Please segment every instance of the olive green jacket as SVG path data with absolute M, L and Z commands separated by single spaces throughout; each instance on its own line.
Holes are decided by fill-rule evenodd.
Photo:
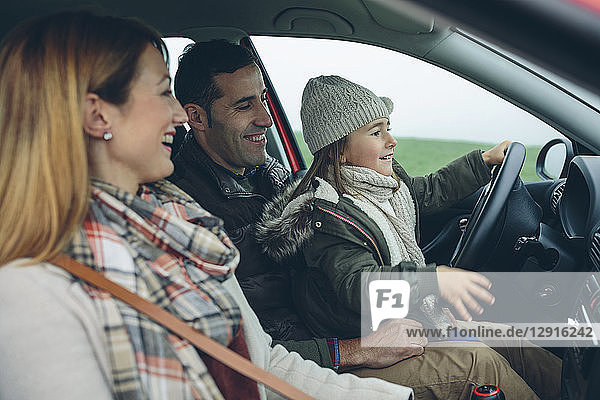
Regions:
M 361 337 L 361 301 L 367 293 L 365 282 L 360 280 L 362 272 L 372 272 L 368 280 L 385 279 L 387 272 L 402 272 L 402 278 L 411 284 L 411 304 L 417 304 L 425 295 L 439 292 L 434 274 L 416 274 L 416 265 L 410 261 L 403 261 L 396 265 L 390 265 L 390 254 L 383 233 L 372 219 L 361 210 L 349 195 L 339 195 L 331 185 L 319 179 L 312 190 L 289 202 L 294 185 L 267 206 L 262 218 L 257 227 L 257 236 L 267 254 L 281 264 L 290 266 L 293 271 L 293 296 L 296 307 L 312 333 L 318 337 L 337 336 L 341 338 Z M 480 151 L 473 151 L 435 172 L 424 177 L 410 177 L 398 163 L 394 164 L 394 171 L 407 185 L 415 203 L 417 220 L 415 236 L 419 239 L 419 214 L 434 212 L 448 206 L 472 193 L 490 180 L 490 169 L 483 161 Z M 418 272 L 435 272 L 436 264 L 428 264 Z M 363 321 L 370 323 L 370 317 L 362 309 Z M 371 326 L 362 326 L 362 333 L 369 330 Z

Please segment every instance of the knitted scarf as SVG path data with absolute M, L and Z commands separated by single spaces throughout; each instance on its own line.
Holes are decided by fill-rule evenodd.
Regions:
M 351 193 L 355 203 L 378 224 L 383 234 L 390 252 L 391 264 L 395 265 L 401 261 L 411 261 L 415 263 L 417 268 L 425 266 L 424 256 L 416 241 L 415 232 L 416 218 L 414 202 L 407 186 L 402 180 L 399 185 L 393 177 L 380 174 L 373 170 L 365 167 L 349 166 L 341 166 L 341 180 Z M 435 327 L 445 331 L 452 324 L 439 305 L 439 296 L 435 294 L 428 294 L 421 300 L 420 309 L 429 322 Z
M 383 175 L 369 168 L 343 165 L 341 169 L 341 178 L 343 183 L 352 194 L 356 204 L 360 207 L 377 223 L 385 237 L 392 260 L 392 264 L 396 264 L 401 261 L 412 261 L 419 267 L 426 266 L 423 254 L 416 241 L 415 232 L 416 219 L 414 203 L 408 188 L 402 180 L 398 188 L 398 183 L 393 177 Z
M 221 283 L 231 276 L 239 260 L 239 253 L 222 229 L 222 222 L 205 211 L 186 194 L 174 185 L 165 180 L 141 186 L 137 196 L 102 181 L 92 180 L 90 209 L 84 222 L 65 252 L 79 261 L 103 273 L 106 277 L 165 309 L 226 347 L 241 328 L 241 312 Z M 112 372 L 113 397 L 121 399 L 151 399 L 155 398 L 184 399 L 221 399 L 222 395 L 195 348 L 187 341 L 169 333 L 165 328 L 104 292 L 82 282 L 84 288 L 94 302 L 98 317 L 103 324 Z

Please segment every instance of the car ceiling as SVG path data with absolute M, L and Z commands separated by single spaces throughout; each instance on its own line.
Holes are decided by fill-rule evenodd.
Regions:
M 600 94 L 600 76 L 597 72 L 600 65 L 600 15 L 566 0 L 452 0 L 419 0 L 419 7 L 406 0 L 274 0 L 270 1 L 224 0 L 172 0 L 167 2 L 155 0 L 100 0 L 92 1 L 70 0 L 22 0 L 4 3 L 0 17 L 0 37 L 19 22 L 33 15 L 84 8 L 114 15 L 136 16 L 154 26 L 165 35 L 181 35 L 196 27 L 234 27 L 253 35 L 265 34 L 309 37 L 313 36 L 337 38 L 382 45 L 422 58 L 449 34 L 449 26 L 457 24 L 468 28 L 492 42 L 497 41 L 512 50 L 533 59 L 542 65 Z
M 453 27 L 457 23 L 486 39 L 495 41 L 522 55 L 533 56 L 533 60 L 564 76 L 575 80 L 596 93 L 600 93 L 599 57 L 600 39 L 600 17 L 583 13 L 586 19 L 593 18 L 599 26 L 591 28 L 591 39 L 577 29 L 572 29 L 573 19 L 582 18 L 580 11 L 571 4 L 558 0 L 543 0 L 544 6 L 554 5 L 552 13 L 527 14 L 528 20 L 507 18 L 507 12 L 518 13 L 515 4 L 535 4 L 542 0 L 504 0 L 500 2 L 488 0 L 419 1 L 419 8 L 407 0 L 282 0 L 249 2 L 245 0 L 172 0 L 167 2 L 152 0 L 101 0 L 93 1 L 59 0 L 18 0 L 4 5 L 0 19 L 1 35 L 18 23 L 34 15 L 51 13 L 60 10 L 90 9 L 99 13 L 137 17 L 152 25 L 166 36 L 187 36 L 197 40 L 205 39 L 207 30 L 229 39 L 238 39 L 245 34 L 262 35 L 333 38 L 376 44 L 409 54 L 452 71 L 497 94 L 540 118 L 558 129 L 582 139 L 590 148 L 600 151 L 600 142 L 595 127 L 600 126 L 598 111 L 589 118 L 574 119 L 568 115 L 585 113 L 586 104 L 560 104 L 558 92 L 555 102 L 550 92 L 557 91 L 543 82 L 532 82 L 527 77 L 506 79 L 470 62 L 472 40 Z M 551 29 L 546 24 L 559 14 L 565 15 L 564 7 L 569 7 L 570 22 L 551 27 L 554 33 L 548 38 L 555 38 L 557 33 L 582 45 L 577 49 L 567 41 L 548 43 L 532 32 Z M 491 6 L 482 8 L 482 4 L 492 5 L 497 3 L 512 6 L 502 14 Z M 542 90 L 547 96 L 534 98 L 531 93 Z M 497 69 L 510 73 L 498 58 Z M 509 35 L 498 35 L 502 23 Z M 424 3 L 429 9 L 420 8 Z M 530 52 L 532 47 L 539 51 Z
M 198 1 L 182 0 L 161 1 L 143 0 L 102 0 L 91 2 L 71 0 L 52 0 L 48 1 L 22 0 L 5 5 L 0 20 L 0 26 L 3 34 L 18 22 L 31 16 L 61 10 L 88 9 L 107 14 L 139 17 L 167 36 L 182 35 L 198 27 L 234 27 L 253 35 L 317 36 L 387 44 L 394 48 L 401 48 L 413 55 L 423 55 L 448 33 L 440 34 L 445 27 L 433 29 L 433 16 L 422 13 L 415 15 L 412 7 L 405 15 L 392 15 L 380 0 L 279 0 L 275 1 L 207 0 Z

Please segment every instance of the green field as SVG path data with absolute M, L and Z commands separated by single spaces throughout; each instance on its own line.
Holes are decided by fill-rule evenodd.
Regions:
M 449 162 L 475 149 L 487 150 L 496 144 L 429 139 L 407 138 L 396 138 L 398 142 L 394 156 L 402 165 L 411 176 L 420 176 L 432 172 L 445 165 Z M 541 179 L 535 174 L 535 164 L 537 155 L 542 146 L 526 146 L 527 156 L 521 174 L 522 181 L 537 181 Z M 296 132 L 295 134 L 303 156 L 308 166 L 312 161 L 312 157 L 303 140 L 300 132 Z

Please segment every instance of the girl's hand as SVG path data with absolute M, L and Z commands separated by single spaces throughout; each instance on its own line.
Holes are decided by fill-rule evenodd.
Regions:
M 450 303 L 464 320 L 471 321 L 472 317 L 468 310 L 469 309 L 478 314 L 482 313 L 483 309 L 475 298 L 479 299 L 490 305 L 494 304 L 495 299 L 493 295 L 487 291 L 491 288 L 491 282 L 484 276 L 478 273 L 441 265 L 437 267 L 437 279 L 441 297 Z
M 482 153 L 482 157 L 485 163 L 490 166 L 495 165 L 501 164 L 504 159 L 506 150 L 508 146 L 511 142 L 507 140 L 502 142 L 491 149 L 486 151 Z

